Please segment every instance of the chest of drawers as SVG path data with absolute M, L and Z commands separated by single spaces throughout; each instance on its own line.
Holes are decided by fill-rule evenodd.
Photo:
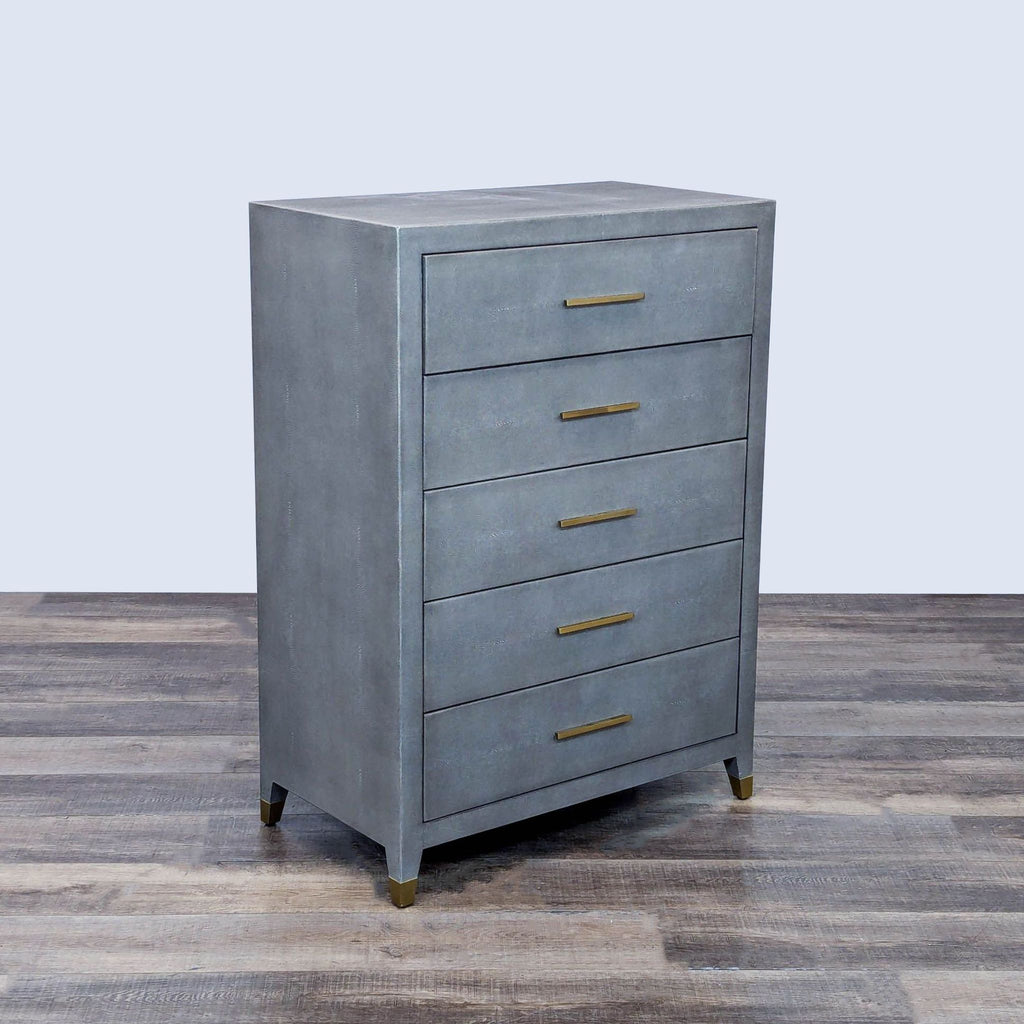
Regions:
M 771 201 L 612 182 L 500 190 L 254 203 L 250 207 L 255 411 L 262 818 L 274 825 L 291 790 L 384 846 L 392 901 L 411 904 L 423 848 L 721 760 L 737 797 L 751 793 L 760 513 L 774 206 Z

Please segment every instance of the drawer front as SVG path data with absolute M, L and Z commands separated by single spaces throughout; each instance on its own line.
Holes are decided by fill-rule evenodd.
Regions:
M 599 669 L 739 635 L 741 542 L 734 541 L 429 603 L 424 606 L 424 709 L 433 710 Z M 630 614 L 632 617 L 559 634 L 559 628 Z
M 584 675 L 426 715 L 424 719 L 424 815 L 427 820 L 735 732 L 738 666 L 738 641 L 727 641 Z M 622 723 L 572 735 L 576 727 L 610 721 Z M 556 739 L 556 733 L 568 733 L 568 738 Z
M 424 592 L 427 601 L 736 538 L 742 534 L 746 442 L 737 441 L 431 491 L 424 496 Z
M 749 336 L 713 341 L 425 377 L 424 385 L 424 482 L 427 489 L 738 438 L 746 435 L 750 344 Z M 590 412 L 608 407 L 627 406 L 622 411 Z
M 753 313 L 756 230 L 747 229 L 618 240 L 432 255 L 424 256 L 425 320 L 425 369 L 431 373 L 751 333 Z M 643 294 L 643 299 L 592 304 L 586 300 L 634 297 Z

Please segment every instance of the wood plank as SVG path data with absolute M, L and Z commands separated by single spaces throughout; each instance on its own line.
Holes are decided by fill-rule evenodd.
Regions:
M 153 700 L 70 702 L 62 706 L 60 715 L 55 715 L 53 702 L 8 702 L 1 705 L 0 737 L 31 737 L 231 735 L 252 736 L 258 729 L 258 707 L 256 701 L 194 701 L 167 699 Z
M 1019 1024 L 1024 1018 L 1024 971 L 978 970 L 974 971 L 908 971 L 900 973 L 900 981 L 908 998 L 917 1024 Z
M 758 736 L 812 736 L 879 735 L 908 736 L 995 736 L 1018 737 L 1024 734 L 1024 702 L 973 702 L 969 703 L 925 702 L 903 703 L 894 702 L 786 701 L 760 700 L 757 707 L 756 717 Z
M 257 695 L 256 646 L 252 640 L 232 642 L 181 642 L 0 644 L 0 704 L 9 701 L 47 702 L 56 705 L 85 701 L 177 699 L 188 700 L 255 700 Z M 60 714 L 60 707 L 53 708 L 55 717 Z
M 117 815 L 195 813 L 203 814 L 213 812 L 239 814 L 256 813 L 260 777 L 254 771 L 191 773 L 182 772 L 138 773 L 125 771 L 105 774 L 49 774 L 0 776 L 0 817 L 22 817 L 32 815 Z M 288 817 L 316 810 L 297 795 L 288 797 Z
M 851 860 L 728 860 L 535 858 L 515 859 L 512 850 L 499 887 L 491 884 L 496 872 L 489 860 L 462 856 L 421 875 L 420 886 L 425 902 L 432 891 L 445 892 L 444 905 L 482 899 L 497 908 L 509 905 L 576 909 L 593 906 L 594 893 L 600 893 L 601 905 L 657 911 L 685 907 L 740 911 L 746 908 L 801 911 L 826 910 L 915 912 L 919 913 L 1024 912 L 1024 861 L 985 857 Z
M 954 817 L 952 822 L 968 848 L 978 844 L 988 847 L 998 844 L 1005 845 L 1007 858 L 1019 858 L 1024 850 L 1024 817 L 989 817 L 977 816 L 968 818 Z
M 15 643 L 19 644 L 32 643 L 50 644 L 59 643 L 164 643 L 179 640 L 191 642 L 236 642 L 251 635 L 251 625 L 229 615 L 207 616 L 195 614 L 189 617 L 162 618 L 157 616 L 127 620 L 94 616 L 80 616 L 0 618 L 0 644 Z
M 691 970 L 748 970 L 837 969 L 881 970 L 912 969 L 1017 970 L 1024 962 L 1024 913 L 933 913 L 764 911 L 755 907 L 738 912 L 708 911 L 697 908 L 667 912 L 660 917 L 669 959 Z
M 172 815 L 176 813 L 224 813 L 242 815 L 257 814 L 260 775 L 254 771 L 182 773 L 115 773 L 91 775 L 33 775 L 0 777 L 0 818 L 36 815 Z M 292 794 L 288 797 L 287 812 L 289 820 L 301 814 L 323 814 L 299 796 Z
M 32 613 L 49 617 L 65 615 L 83 615 L 125 619 L 158 616 L 162 618 L 191 617 L 197 612 L 204 614 L 242 616 L 252 621 L 256 613 L 256 595 L 252 593 L 186 592 L 147 593 L 143 592 L 56 592 L 33 595 L 14 595 L 33 598 Z
M 0 970 L 10 973 L 145 973 L 258 971 L 273 963 L 274 969 L 312 971 L 350 969 L 412 973 L 454 960 L 464 968 L 516 975 L 530 972 L 539 961 L 549 970 L 573 971 L 573 975 L 604 974 L 613 961 L 624 971 L 659 969 L 666 963 L 656 917 L 641 913 L 604 911 L 542 916 L 512 912 L 459 913 L 413 909 L 398 915 L 387 905 L 375 913 L 291 913 L 61 917 L 20 915 L 0 919 L 4 942 L 0 950 Z
M 20 1024 L 109 1024 L 112 1010 L 136 1024 L 162 1024 L 183 1019 L 193 1024 L 356 1024 L 382 1020 L 390 1024 L 479 1024 L 483 1021 L 511 1024 L 620 1024 L 627 1020 L 650 1024 L 721 1024 L 740 1020 L 746 1024 L 822 1024 L 825 1020 L 850 1024 L 903 1024 L 913 1019 L 897 974 L 883 971 L 629 971 L 612 963 L 604 974 L 561 972 L 535 968 L 519 976 L 501 971 L 466 970 L 457 966 L 412 972 L 371 967 L 354 971 L 100 975 L 14 978 L 0 1011 L 6 1006 Z
M 942 595 L 920 594 L 761 594 L 759 603 L 761 619 L 769 623 L 798 622 L 814 629 L 825 618 L 890 621 L 898 616 L 913 624 L 935 618 L 955 618 L 969 620 L 1008 616 L 1014 618 L 1024 618 L 1024 601 L 1021 594 L 946 594 Z
M 37 593 L 19 592 L 10 592 L 4 593 L 0 592 L 0 617 L 11 619 L 30 613 L 32 609 L 36 607 L 43 595 Z
M 253 595 L 189 594 L 77 594 L 9 595 L 0 609 L 0 643 L 15 643 L 120 642 L 215 641 L 255 638 L 255 599 Z
M 173 817 L 137 815 L 131 816 L 68 816 L 54 817 L 36 816 L 25 819 L 6 819 L 7 829 L 0 823 L 4 838 L 0 850 L 0 862 L 24 865 L 39 861 L 66 862 L 87 861 L 132 863 L 165 860 L 182 863 L 200 862 L 209 816 L 180 814 Z
M 0 775 L 64 775 L 136 773 L 258 771 L 258 739 L 254 736 L 219 736 L 77 737 L 0 737 Z
M 230 865 L 171 862 L 165 851 L 147 863 L 138 856 L 118 863 L 116 855 L 97 863 L 21 862 L 0 865 L 0 915 L 109 916 L 193 915 L 197 914 L 326 913 L 361 910 L 379 913 L 386 910 L 386 873 L 379 850 L 367 843 L 361 852 L 351 840 L 348 851 L 340 844 L 316 862 L 291 857 L 288 843 L 275 842 L 267 829 L 269 853 L 261 862 Z
M 758 771 L 764 770 L 801 772 L 810 780 L 822 773 L 841 774 L 854 771 L 863 778 L 878 770 L 898 771 L 923 775 L 944 775 L 954 773 L 980 774 L 1024 771 L 1024 736 L 963 737 L 959 736 L 839 736 L 771 737 L 755 735 L 755 762 Z
M 353 862 L 383 878 L 382 850 L 375 843 L 322 812 L 291 816 L 288 828 L 267 829 L 260 822 L 255 800 L 247 813 L 239 815 L 211 815 L 197 814 L 104 816 L 100 815 L 64 816 L 0 819 L 0 832 L 5 837 L 0 849 L 0 863 L 26 864 L 51 863 L 163 863 L 252 865 L 286 861 L 297 866 L 311 864 L 334 864 L 340 872 Z
M 845 635 L 811 643 L 762 630 L 758 651 L 758 691 L 773 700 L 967 701 L 1024 700 L 1024 643 L 1000 642 L 987 638 L 972 639 L 972 634 L 937 644 L 932 638 L 881 637 L 871 634 L 859 639 Z M 1015 641 L 1024 635 L 1024 621 L 1016 629 Z

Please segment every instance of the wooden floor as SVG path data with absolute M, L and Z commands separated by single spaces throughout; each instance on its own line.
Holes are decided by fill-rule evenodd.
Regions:
M 254 600 L 251 596 L 9 595 L 0 597 L 0 1016 L 3 1022 L 224 1022 L 228 1024 L 383 1022 L 826 1022 L 1024 1022 L 1024 597 L 763 597 L 755 787 L 751 802 L 735 802 L 719 766 L 426 852 L 416 907 L 398 912 L 387 903 L 380 848 L 293 797 L 279 829 L 262 829 L 258 820 Z

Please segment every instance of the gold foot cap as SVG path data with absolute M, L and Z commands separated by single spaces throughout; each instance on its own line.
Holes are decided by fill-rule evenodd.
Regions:
M 389 894 L 392 902 L 398 908 L 408 907 L 414 903 L 418 879 L 414 878 L 404 882 L 398 882 L 389 876 L 388 881 Z
M 283 800 L 272 802 L 262 799 L 260 801 L 260 814 L 263 824 L 267 826 L 274 826 L 281 820 L 285 802 Z
M 748 799 L 752 796 L 753 790 L 753 775 L 742 778 L 737 778 L 730 775 L 729 780 L 734 795 L 737 799 L 744 800 Z

